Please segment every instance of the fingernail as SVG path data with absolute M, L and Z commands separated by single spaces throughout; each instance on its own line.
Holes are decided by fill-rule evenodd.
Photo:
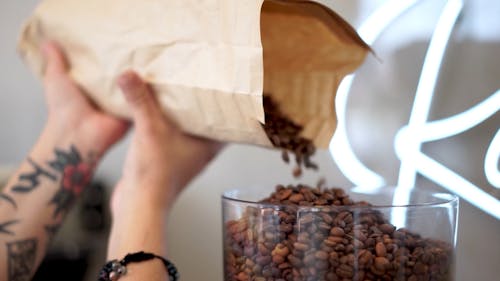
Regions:
M 50 50 L 49 51 L 50 47 L 50 42 L 46 41 L 45 41 L 40 45 L 40 49 L 42 53 L 45 57 L 47 57 Z
M 130 70 L 125 72 L 118 78 L 117 83 L 122 90 L 127 91 L 129 91 L 135 89 L 140 86 L 141 82 L 141 81 L 137 74 Z
M 57 45 L 54 41 L 48 40 L 44 40 L 41 44 L 40 49 L 41 47 L 41 50 L 45 55 L 49 55 L 52 51 L 57 50 Z

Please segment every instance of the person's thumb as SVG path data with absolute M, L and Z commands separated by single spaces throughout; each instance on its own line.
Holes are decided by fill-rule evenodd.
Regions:
M 134 121 L 140 124 L 135 124 L 137 125 L 148 123 L 153 118 L 161 117 L 161 111 L 155 96 L 148 85 L 133 71 L 127 71 L 120 76 L 117 81 L 118 85 L 121 89 L 132 113 Z
M 44 58 L 46 62 L 44 73 L 44 78 L 51 81 L 55 78 L 58 78 L 66 74 L 67 70 L 67 63 L 64 56 L 62 52 L 57 45 L 53 42 L 47 41 L 42 44 L 41 48 Z

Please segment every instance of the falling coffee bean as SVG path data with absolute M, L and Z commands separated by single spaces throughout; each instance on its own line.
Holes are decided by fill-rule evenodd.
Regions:
M 264 98 L 265 124 L 262 125 L 266 133 L 273 146 L 282 149 L 282 160 L 287 163 L 291 162 L 289 154 L 293 154 L 295 159 L 296 166 L 293 171 L 293 176 L 297 178 L 302 175 L 302 168 L 317 170 L 318 168 L 317 164 L 313 163 L 310 158 L 315 154 L 316 149 L 314 143 L 310 140 L 301 136 L 302 126 L 298 125 L 291 120 L 284 114 L 280 110 L 275 102 L 270 96 L 265 94 Z

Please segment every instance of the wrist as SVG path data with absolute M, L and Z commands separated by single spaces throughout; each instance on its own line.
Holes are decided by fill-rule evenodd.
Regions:
M 96 162 L 102 157 L 102 153 L 94 141 L 90 143 L 85 140 L 86 138 L 78 134 L 78 129 L 74 128 L 71 130 L 63 130 L 49 122 L 48 122 L 43 129 L 41 134 L 34 147 L 32 152 L 35 154 L 48 151 L 49 153 L 53 153 L 54 149 L 66 149 L 72 146 L 77 148 L 81 155 L 84 162 Z
M 141 183 L 132 179 L 124 177 L 120 181 L 115 188 L 113 192 L 110 204 L 113 219 L 120 220 L 123 216 L 123 214 L 134 210 L 146 210 L 156 215 L 161 215 L 166 218 L 168 215 L 176 199 L 178 192 L 174 185 L 170 184 L 163 184 L 141 181 Z
M 128 253 L 140 251 L 152 252 L 159 255 L 166 255 L 165 242 L 167 220 L 168 214 L 163 210 L 152 208 L 148 205 L 137 202 L 136 204 L 131 204 L 118 212 L 113 214 L 111 232 L 109 237 L 108 254 L 108 259 L 117 259 L 121 258 Z

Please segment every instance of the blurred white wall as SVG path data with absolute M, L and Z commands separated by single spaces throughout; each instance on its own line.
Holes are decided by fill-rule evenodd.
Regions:
M 290 168 L 282 164 L 279 153 L 265 149 L 240 145 L 230 145 L 206 171 L 195 180 L 177 203 L 170 219 L 169 238 L 170 258 L 178 265 L 184 280 L 222 280 L 222 249 L 220 195 L 223 190 L 234 188 L 251 188 L 257 186 L 269 186 L 270 191 L 277 183 L 292 182 Z M 399 164 L 392 148 L 391 138 L 382 136 L 394 133 L 393 127 L 373 129 L 367 122 L 379 121 L 397 125 L 405 124 L 412 97 L 391 91 L 399 87 L 411 94 L 420 66 L 426 42 L 422 41 L 403 47 L 389 58 L 382 58 L 383 64 L 397 73 L 377 73 L 384 83 L 397 85 L 382 87 L 381 82 L 370 80 L 370 70 L 380 66 L 370 57 L 359 79 L 364 79 L 353 87 L 352 108 L 349 115 L 350 135 L 361 159 L 374 170 L 385 176 L 391 183 L 395 183 Z M 26 155 L 41 129 L 45 118 L 43 96 L 40 84 L 23 64 L 15 52 L 18 33 L 23 20 L 28 16 L 38 1 L 30 0 L 0 0 L 0 166 L 12 167 L 18 164 Z M 445 72 L 439 85 L 440 91 L 448 94 L 442 95 L 432 110 L 432 117 L 436 118 L 461 111 L 491 94 L 490 90 L 500 88 L 500 39 L 499 26 L 500 2 L 485 0 L 474 0 L 469 2 L 461 33 L 462 38 L 449 50 L 444 68 Z M 497 267 L 500 263 L 500 222 L 462 200 L 459 220 L 457 281 L 481 280 L 497 280 Z M 442 159 L 483 186 L 486 190 L 491 191 L 483 179 L 480 163 L 486 147 L 499 125 L 498 117 L 458 141 L 451 141 L 424 146 L 424 150 Z M 323 1 L 334 8 L 356 26 L 382 1 Z M 352 185 L 338 170 L 327 151 L 320 151 L 316 157 L 322 169 L 319 174 L 306 175 L 303 182 L 314 183 L 319 176 L 325 176 L 330 184 L 347 187 Z M 127 141 L 114 148 L 100 167 L 98 176 L 111 183 L 119 178 Z M 381 145 L 365 141 L 372 138 L 385 143 Z

